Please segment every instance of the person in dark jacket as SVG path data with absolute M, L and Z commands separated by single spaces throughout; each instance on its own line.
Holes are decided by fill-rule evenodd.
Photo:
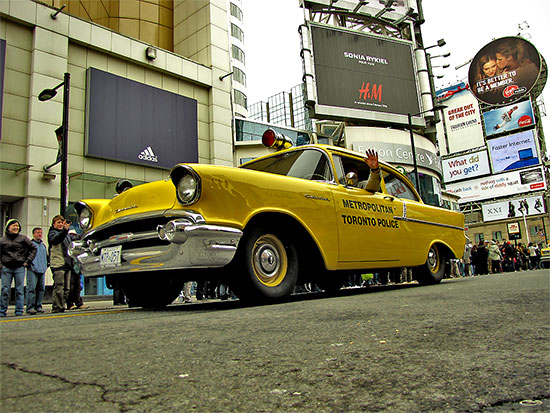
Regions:
M 26 268 L 30 267 L 36 255 L 36 248 L 30 240 L 24 235 L 20 234 L 21 228 L 20 222 L 15 219 L 9 219 L 5 228 L 5 235 L 0 238 L 0 257 L 1 279 L 0 317 L 6 317 L 12 281 L 15 278 L 16 301 L 15 316 L 23 315 L 24 305 L 24 284 Z
M 68 251 L 71 241 L 68 233 L 70 222 L 66 221 L 64 217 L 60 215 L 56 215 L 52 221 L 52 225 L 49 230 L 48 234 L 48 238 L 50 261 L 50 265 L 54 282 L 52 296 L 52 313 L 60 313 L 65 311 L 65 304 L 69 295 L 71 270 L 73 267 L 73 259 L 68 255 Z
M 488 274 L 488 261 L 489 253 L 484 241 L 480 241 L 477 248 L 475 256 L 475 268 L 476 274 L 480 275 L 484 275 Z

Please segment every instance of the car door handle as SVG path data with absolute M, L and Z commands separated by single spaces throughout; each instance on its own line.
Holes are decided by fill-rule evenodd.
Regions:
M 394 201 L 394 197 L 390 196 L 384 196 L 384 198 L 385 200 Z

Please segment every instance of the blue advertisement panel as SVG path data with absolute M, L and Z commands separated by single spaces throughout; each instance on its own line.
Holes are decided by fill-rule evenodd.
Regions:
M 536 142 L 533 130 L 529 130 L 519 133 L 489 140 L 488 145 L 490 153 L 493 170 L 494 173 L 532 166 L 540 163 L 538 156 Z
M 485 132 L 486 136 L 494 135 L 502 132 L 506 132 L 531 126 L 535 124 L 534 117 L 530 100 L 520 102 L 483 113 Z
M 152 167 L 168 169 L 181 162 L 198 162 L 198 131 L 197 104 L 196 100 L 121 77 L 90 67 L 87 72 L 86 107 L 85 155 Z

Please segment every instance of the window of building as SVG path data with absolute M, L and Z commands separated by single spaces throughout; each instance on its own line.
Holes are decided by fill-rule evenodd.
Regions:
M 292 127 L 291 108 L 290 97 L 289 93 L 285 92 L 281 92 L 268 98 L 269 112 L 269 121 L 274 124 Z
M 234 67 L 233 70 L 233 79 L 238 82 L 245 86 L 246 86 L 246 76 L 244 72 L 238 68 Z
M 238 47 L 234 45 L 232 45 L 232 58 L 233 58 L 239 61 L 244 64 L 245 64 L 245 53 Z
M 249 119 L 235 119 L 236 142 L 247 141 L 261 141 L 263 133 L 269 128 L 275 130 L 275 131 L 284 135 L 291 139 L 295 146 L 305 145 L 311 143 L 311 136 L 305 131 L 300 131 L 293 129 L 284 128 L 272 125 L 265 125 L 267 124 L 253 122 Z
M 475 234 L 474 235 L 475 243 L 478 244 L 484 241 L 484 234 L 482 233 L 477 233 Z
M 234 102 L 237 104 L 242 106 L 246 108 L 247 106 L 247 98 L 245 94 L 237 90 L 234 90 Z
M 496 241 L 501 241 L 503 240 L 502 233 L 501 231 L 497 231 L 493 232 L 493 239 Z
M 236 5 L 232 3 L 230 5 L 230 14 L 234 17 L 241 21 L 243 20 L 243 14 L 240 8 Z
M 531 236 L 542 235 L 544 235 L 544 231 L 543 227 L 538 225 L 534 225 L 529 227 Z
M 231 35 L 242 42 L 244 42 L 244 34 L 242 30 L 236 25 L 232 23 L 231 24 Z

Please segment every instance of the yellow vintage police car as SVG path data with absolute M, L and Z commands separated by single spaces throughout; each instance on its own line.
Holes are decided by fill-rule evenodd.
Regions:
M 201 164 L 178 164 L 171 170 L 169 179 L 141 185 L 125 190 L 112 199 L 86 199 L 75 204 L 84 237 L 72 245 L 71 254 L 78 259 L 85 277 L 107 276 L 108 284 L 118 284 L 125 292 L 131 304 L 139 306 L 161 306 L 170 304 L 178 295 L 185 280 L 217 279 L 229 284 L 241 300 L 268 301 L 289 296 L 297 283 L 315 282 L 326 290 L 338 289 L 347 274 L 390 268 L 413 267 L 416 280 L 421 284 L 434 284 L 441 281 L 451 258 L 461 258 L 465 243 L 464 214 L 424 204 L 408 179 L 388 164 L 380 163 L 382 181 L 378 190 L 368 191 L 358 186 L 356 182 L 367 180 L 370 170 L 364 160 L 365 155 L 339 147 L 315 144 L 285 149 L 251 161 L 238 167 L 229 167 Z M 280 137 L 274 132 L 265 131 L 264 138 L 276 145 Z

